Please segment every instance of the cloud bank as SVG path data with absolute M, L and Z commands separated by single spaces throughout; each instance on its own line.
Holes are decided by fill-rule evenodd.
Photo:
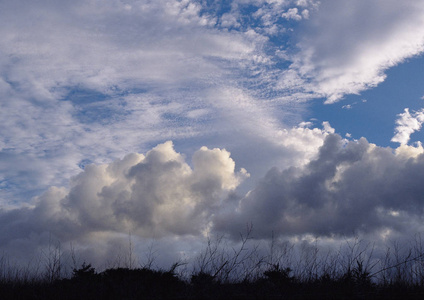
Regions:
M 382 148 L 370 143 L 363 138 L 358 141 L 346 141 L 336 134 L 331 134 L 326 137 L 317 157 L 302 167 L 293 167 L 285 170 L 271 169 L 258 185 L 241 200 L 236 210 L 216 217 L 214 222 L 216 230 L 225 231 L 230 228 L 236 228 L 247 222 L 255 223 L 256 235 L 270 237 L 272 233 L 285 236 L 291 236 L 309 234 L 320 237 L 334 237 L 351 236 L 357 234 L 372 234 L 381 239 L 381 233 L 396 232 L 412 235 L 422 230 L 421 221 L 424 209 L 422 180 L 424 176 L 424 158 L 422 146 L 414 147 L 403 145 L 394 151 L 390 148 Z
M 339 239 L 360 234 L 370 235 L 381 240 L 398 234 L 411 235 L 422 230 L 421 220 L 424 212 L 422 181 L 424 177 L 424 150 L 421 146 L 417 147 L 402 145 L 394 151 L 389 148 L 382 148 L 368 142 L 363 138 L 357 141 L 346 141 L 335 133 L 322 133 L 323 145 L 317 148 L 317 154 L 306 163 L 284 169 L 272 168 L 247 195 L 236 194 L 235 188 L 250 175 L 244 170 L 236 171 L 234 161 L 227 150 L 202 148 L 195 152 L 192 158 L 192 167 L 186 162 L 183 155 L 175 151 L 171 142 L 158 145 L 144 155 L 133 153 L 109 164 L 97 165 L 87 165 L 84 171 L 70 180 L 70 189 L 52 187 L 26 207 L 1 211 L 0 216 L 1 229 L 0 234 L 1 247 L 7 252 L 19 247 L 18 252 L 45 246 L 49 241 L 48 236 L 52 235 L 63 243 L 70 242 L 84 250 L 89 257 L 105 260 L 122 242 L 115 240 L 130 233 L 136 238 L 162 238 L 182 240 L 189 238 L 199 239 L 211 234 L 222 234 L 232 236 L 236 240 L 247 224 L 254 224 L 254 239 L 263 240 L 273 236 L 291 238 L 310 234 L 318 237 Z M 99 244 L 103 245 L 104 254 L 95 252 Z

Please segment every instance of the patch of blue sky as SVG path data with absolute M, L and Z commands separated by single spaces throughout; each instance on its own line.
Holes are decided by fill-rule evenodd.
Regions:
M 4 180 L 0 179 L 0 190 L 4 190 L 9 188 L 10 186 L 9 182 L 8 180 Z
M 122 97 L 127 96 L 133 94 L 143 94 L 148 92 L 150 90 L 146 88 L 129 88 L 131 89 L 127 89 L 123 90 L 116 94 L 117 95 Z
M 15 205 L 19 206 L 25 203 L 31 203 L 32 199 L 40 195 L 45 191 L 47 187 L 39 185 L 30 187 L 27 189 L 23 189 L 22 186 L 26 186 L 20 182 L 14 185 L 13 181 L 13 177 L 8 183 L 8 187 L 4 189 L 0 189 L 0 199 L 2 198 L 7 202 L 1 204 L 5 204 L 15 206 Z M 24 175 L 26 174 L 22 174 L 22 176 Z
M 142 94 L 148 92 L 148 89 L 140 87 L 134 88 L 121 88 L 117 86 L 111 86 L 106 90 L 101 92 L 97 90 L 78 86 L 68 87 L 61 100 L 64 101 L 69 101 L 75 104 L 81 104 L 88 103 L 101 102 L 112 98 L 123 97 L 133 94 Z
M 93 163 L 93 161 L 89 159 L 85 159 L 81 160 L 78 164 L 78 167 L 83 170 L 86 168 L 84 167 Z
M 69 89 L 68 93 L 66 95 L 62 100 L 71 102 L 78 105 L 83 104 L 98 102 L 104 101 L 110 98 L 110 95 L 105 94 L 95 90 L 77 87 L 74 87 Z
M 24 202 L 28 202 L 35 196 L 39 195 L 45 191 L 46 187 L 40 184 L 36 179 L 40 177 L 40 175 L 37 171 L 33 170 L 17 170 L 11 174 L 7 173 L 6 178 L 0 180 L 0 199 L 4 199 L 8 204 L 18 204 Z M 0 152 L 0 159 L 2 156 Z
M 60 100 L 64 101 L 68 101 L 72 103 L 74 107 L 73 117 L 81 123 L 86 124 L 100 123 L 101 124 L 110 124 L 122 120 L 131 113 L 131 112 L 126 109 L 126 102 L 123 97 L 133 94 L 145 93 L 146 89 L 141 89 L 123 90 L 116 87 L 112 87 L 105 93 L 96 90 L 80 87 L 72 87 L 67 89 L 66 95 Z
M 174 124 L 177 126 L 183 126 L 190 123 L 190 119 L 181 114 L 177 113 L 174 113 L 169 112 L 161 114 L 161 118 L 163 121 L 164 122 Z
M 243 29 L 250 28 L 257 28 L 262 26 L 263 24 L 261 18 L 255 15 L 259 8 L 258 6 L 251 4 L 245 4 L 247 5 L 240 6 L 240 18 L 239 20 L 241 24 Z
M 214 15 L 218 16 L 219 17 L 226 13 L 230 12 L 231 10 L 233 1 L 231 0 L 224 0 L 220 1 L 212 0 L 201 0 L 199 2 L 202 4 L 202 8 L 200 12 L 201 15 L 205 14 Z
M 114 101 L 110 103 L 92 104 L 85 104 L 76 106 L 73 117 L 77 119 L 80 123 L 85 124 L 91 124 L 96 123 L 104 125 L 111 124 L 122 120 L 132 112 L 125 109 L 124 105 L 116 105 Z
M 316 100 L 311 104 L 308 118 L 318 119 L 315 122 L 329 121 L 336 131 L 342 135 L 349 133 L 355 139 L 362 137 L 368 138 L 367 140 L 380 146 L 388 146 L 395 147 L 399 145 L 390 141 L 394 134 L 395 123 L 398 114 L 403 113 L 405 108 L 409 108 L 411 112 L 424 108 L 424 101 L 422 98 L 424 95 L 424 56 L 420 56 L 410 59 L 403 63 L 386 71 L 387 79 L 377 86 L 363 92 L 359 95 L 349 95 L 339 102 L 328 105 L 323 105 L 323 99 Z M 409 144 L 419 141 L 424 142 L 424 132 L 420 131 L 412 134 Z
M 262 3 L 259 5 L 255 5 L 255 3 L 237 3 L 237 11 L 233 10 L 233 1 L 229 0 L 217 1 L 212 1 L 209 0 L 205 1 L 200 1 L 202 4 L 202 8 L 199 15 L 207 15 L 216 17 L 216 21 L 215 26 L 218 28 L 226 28 L 227 30 L 244 31 L 254 28 L 259 31 L 263 26 L 263 22 L 260 15 L 255 14 L 259 9 L 264 8 L 270 8 L 271 5 L 266 3 Z M 223 16 L 227 14 L 232 14 L 237 20 L 237 24 L 230 24 L 224 21 L 223 20 Z
M 291 62 L 284 58 L 275 54 L 279 51 L 287 51 L 285 52 L 295 51 L 297 40 L 295 37 L 296 33 L 296 29 L 299 25 L 299 22 L 285 19 L 281 15 L 282 11 L 274 11 L 273 4 L 263 3 L 256 5 L 253 3 L 238 3 L 238 8 L 237 12 L 232 11 L 232 1 L 201 1 L 203 7 L 201 14 L 213 15 L 217 18 L 216 27 L 222 29 L 222 27 L 230 31 L 239 31 L 244 32 L 252 29 L 264 36 L 268 37 L 267 45 L 263 49 L 264 53 L 268 55 L 272 60 L 272 65 L 269 66 L 268 71 L 272 68 L 281 70 L 286 69 L 290 66 Z M 237 19 L 237 25 L 223 25 L 222 20 L 223 14 L 232 13 Z M 268 13 L 272 20 L 268 20 L 268 23 L 263 20 L 264 13 Z M 268 32 L 270 26 L 278 26 L 277 32 Z M 260 9 L 264 12 L 256 14 Z

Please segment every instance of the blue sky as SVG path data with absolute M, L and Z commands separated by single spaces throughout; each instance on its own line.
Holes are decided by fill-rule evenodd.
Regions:
M 337 132 L 344 136 L 349 133 L 355 138 L 365 137 L 371 142 L 381 146 L 385 146 L 396 147 L 396 143 L 390 141 L 393 136 L 395 126 L 394 121 L 397 115 L 403 112 L 404 108 L 410 108 L 411 110 L 418 111 L 422 109 L 424 105 L 423 95 L 424 91 L 422 84 L 424 80 L 424 60 L 422 56 L 418 56 L 408 60 L 401 64 L 386 71 L 387 79 L 376 87 L 362 92 L 358 95 L 348 95 L 341 101 L 333 105 L 324 105 L 319 101 L 315 101 L 311 106 L 309 117 L 317 119 L 321 121 L 327 120 L 335 127 Z M 412 143 L 423 140 L 422 132 L 418 131 L 411 135 L 410 143 Z
M 272 232 L 282 239 L 302 239 L 311 235 L 326 239 L 341 240 L 360 234 L 383 243 L 388 238 L 411 235 L 424 229 L 420 222 L 424 208 L 422 184 L 419 179 L 424 179 L 423 134 L 420 130 L 424 119 L 424 4 L 418 1 L 372 0 L 249 0 L 209 1 L 191 0 L 31 1 L 19 0 L 0 3 L 0 151 L 0 240 L 4 251 L 25 257 L 30 250 L 45 247 L 50 234 L 64 243 L 71 243 L 91 260 L 99 262 L 114 255 L 117 245 L 126 244 L 128 231 L 139 243 L 152 238 L 162 240 L 168 252 L 181 252 L 182 244 L 188 241 L 195 245 L 209 235 L 222 234 L 236 239 L 247 223 L 253 222 L 259 240 L 268 240 Z M 93 250 L 100 245 L 106 250 L 100 254 Z

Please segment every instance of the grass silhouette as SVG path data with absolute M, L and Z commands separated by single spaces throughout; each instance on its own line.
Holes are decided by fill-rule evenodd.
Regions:
M 347 242 L 344 248 L 334 253 L 319 254 L 321 250 L 316 244 L 313 248 L 300 247 L 296 257 L 293 245 L 271 243 L 269 254 L 263 255 L 251 241 L 249 233 L 241 236 L 241 242 L 238 248 L 230 247 L 222 237 L 214 241 L 208 240 L 205 248 L 191 269 L 182 274 L 177 270 L 185 264 L 179 262 L 166 269 L 154 269 L 151 264 L 140 268 L 128 267 L 116 267 L 98 271 L 90 264 L 85 262 L 72 269 L 72 274 L 66 275 L 59 273 L 66 268 L 60 259 L 61 255 L 57 248 L 49 248 L 51 257 L 45 257 L 44 270 L 39 270 L 31 275 L 30 270 L 11 265 L 4 255 L 0 260 L 0 299 L 424 299 L 424 255 L 421 245 L 416 243 L 408 250 L 401 252 L 399 243 L 387 248 L 385 254 L 381 257 L 374 256 L 374 245 L 358 240 Z

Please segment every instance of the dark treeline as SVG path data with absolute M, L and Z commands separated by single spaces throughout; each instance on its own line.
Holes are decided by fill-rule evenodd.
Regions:
M 203 251 L 191 265 L 182 260 L 165 269 L 154 268 L 151 260 L 145 266 L 136 266 L 131 260 L 124 266 L 115 266 L 98 271 L 87 262 L 73 267 L 71 272 L 65 274 L 61 255 L 56 248 L 50 251 L 42 270 L 32 274 L 26 269 L 13 269 L 4 258 L 0 260 L 0 299 L 424 299 L 424 250 L 420 237 L 408 244 L 394 243 L 378 255 L 374 245 L 357 239 L 348 241 L 336 251 L 324 251 L 315 243 L 303 244 L 296 248 L 294 244 L 272 241 L 266 254 L 256 245 L 254 245 L 248 235 L 241 236 L 241 241 L 236 247 L 228 245 L 224 239 L 209 240 Z

